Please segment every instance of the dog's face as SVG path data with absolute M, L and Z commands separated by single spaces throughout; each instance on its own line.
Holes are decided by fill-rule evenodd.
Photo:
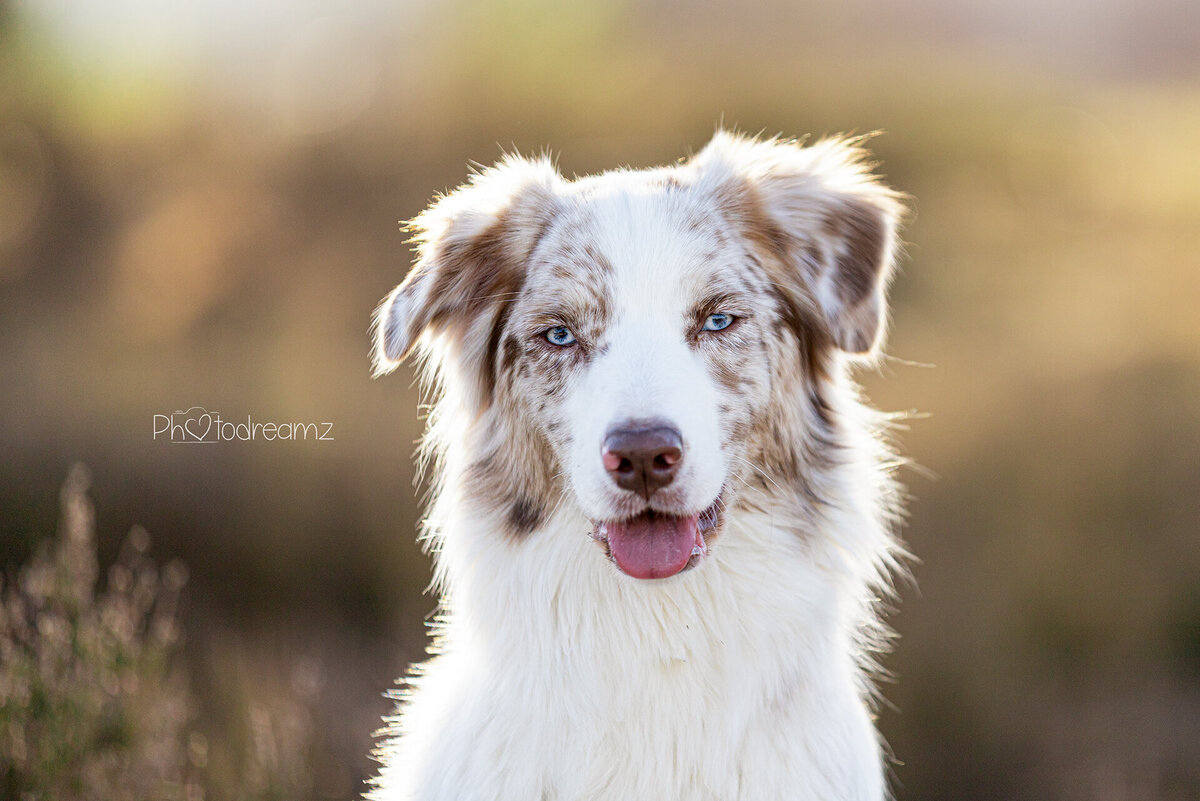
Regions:
M 805 148 L 721 136 L 683 167 L 641 172 L 617 172 L 567 183 L 546 163 L 511 159 L 441 200 L 415 222 L 424 246 L 417 266 L 381 307 L 378 318 L 377 369 L 390 370 L 413 346 L 423 342 L 447 381 L 460 382 L 466 413 L 475 416 L 475 459 L 466 478 L 513 534 L 533 533 L 562 499 L 575 504 L 592 523 L 591 534 L 618 568 L 634 578 L 665 578 L 703 561 L 722 526 L 724 513 L 750 481 L 797 489 L 813 456 L 805 446 L 835 426 L 821 397 L 822 369 L 834 352 L 870 353 L 880 337 L 898 206 L 893 195 L 865 174 L 858 151 L 836 141 Z
M 716 211 L 672 184 L 612 188 L 603 179 L 586 188 L 546 232 L 529 259 L 527 280 L 507 322 L 501 348 L 511 354 L 513 394 L 532 407 L 532 418 L 558 458 L 576 502 L 593 524 L 593 534 L 608 546 L 616 564 L 632 576 L 669 576 L 701 558 L 718 521 L 722 496 L 733 466 L 743 464 L 751 420 L 765 408 L 770 380 L 762 346 L 770 313 L 755 317 L 755 310 L 769 310 L 768 288 L 741 239 L 725 233 L 727 226 Z

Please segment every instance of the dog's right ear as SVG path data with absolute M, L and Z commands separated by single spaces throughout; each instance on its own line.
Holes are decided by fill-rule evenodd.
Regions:
M 425 336 L 450 336 L 460 353 L 486 347 L 489 325 L 495 323 L 494 307 L 503 306 L 519 291 L 523 283 L 527 259 L 551 221 L 559 203 L 556 187 L 563 181 L 548 159 L 530 160 L 511 155 L 493 167 L 473 176 L 467 183 L 438 199 L 410 224 L 419 257 L 403 282 L 383 300 L 374 317 L 374 375 L 392 372 Z

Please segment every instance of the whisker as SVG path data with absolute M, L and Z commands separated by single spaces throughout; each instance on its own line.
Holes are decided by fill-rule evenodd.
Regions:
M 749 467 L 760 475 L 763 479 L 771 484 L 775 489 L 781 493 L 785 492 L 784 488 L 761 468 L 746 458 L 736 454 L 730 454 L 731 457 L 737 460 L 741 463 Z M 743 480 L 744 485 L 749 487 L 749 483 Z

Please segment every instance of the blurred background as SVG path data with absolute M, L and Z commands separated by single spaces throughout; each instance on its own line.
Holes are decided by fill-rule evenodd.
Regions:
M 424 648 L 430 564 L 413 542 L 419 514 L 410 452 L 421 428 L 410 374 L 369 381 L 368 314 L 405 272 L 411 255 L 397 223 L 505 149 L 552 150 L 564 174 L 666 163 L 702 147 L 718 122 L 766 135 L 886 131 L 870 143 L 891 183 L 915 196 L 906 264 L 894 287 L 892 359 L 861 378 L 880 407 L 918 412 L 901 435 L 913 500 L 905 537 L 919 560 L 892 621 L 902 637 L 884 665 L 896 676 L 880 712 L 899 801 L 1200 799 L 1200 7 L 1192 0 L 951 0 L 678 4 L 669 2 L 210 0 L 0 0 L 0 546 L 8 630 L 0 654 L 0 796 L 124 798 L 120 770 L 140 771 L 132 743 L 159 742 L 159 774 L 187 799 L 352 799 L 371 772 L 371 734 L 391 705 L 382 694 Z M 153 437 L 153 416 L 199 405 L 234 420 L 332 423 L 333 442 L 230 442 L 183 448 Z M 81 685 L 79 634 L 50 657 L 56 620 L 84 628 L 91 608 L 111 658 L 98 698 L 54 706 L 47 659 Z M 71 722 L 93 707 L 124 723 L 78 746 L 108 766 L 71 779 L 48 708 Z M 175 710 L 156 719 L 121 700 L 150 693 Z

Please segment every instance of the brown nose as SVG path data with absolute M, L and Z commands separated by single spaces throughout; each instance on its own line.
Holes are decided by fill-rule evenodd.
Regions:
M 605 438 L 602 449 L 602 457 L 605 468 L 618 486 L 637 493 L 647 500 L 658 490 L 672 483 L 683 455 L 683 445 L 679 432 L 670 425 L 653 423 L 648 425 L 623 427 L 610 430 Z

